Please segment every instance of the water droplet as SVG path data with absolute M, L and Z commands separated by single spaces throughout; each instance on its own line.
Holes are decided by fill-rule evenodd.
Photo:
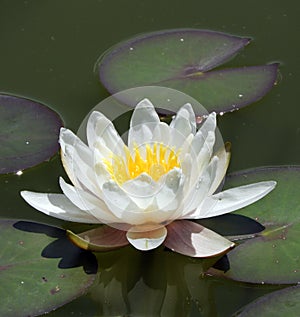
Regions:
M 263 281 L 260 283 L 263 285 L 266 283 Z
M 277 246 L 274 244 L 273 243 L 272 248 L 275 248 Z
M 132 47 L 130 47 L 129 50 L 132 51 L 135 49 Z
M 179 40 L 182 42 L 184 42 L 184 39 L 182 38 Z
M 294 273 L 297 273 L 298 272 L 297 268 L 295 271 L 294 269 Z
M 242 94 L 238 94 L 239 99 L 240 98 L 243 98 L 244 95 Z
M 221 117 L 222 116 L 224 115 L 224 112 L 221 112 L 219 113 Z
M 20 176 L 24 173 L 22 172 L 24 171 L 20 170 L 15 173 L 17 176 Z
M 19 282 L 22 284 L 24 284 L 24 281 Z
M 279 262 L 278 258 L 276 261 L 275 259 L 275 263 L 278 264 Z
M 24 142 L 28 145 L 30 142 L 28 141 Z

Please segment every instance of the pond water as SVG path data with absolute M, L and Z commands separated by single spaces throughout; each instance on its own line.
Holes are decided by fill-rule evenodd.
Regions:
M 214 30 L 253 38 L 252 42 L 236 58 L 229 62 L 230 66 L 258 65 L 280 61 L 280 81 L 262 100 L 238 111 L 226 114 L 219 119 L 219 127 L 224 140 L 232 142 L 232 156 L 229 172 L 257 166 L 300 164 L 300 109 L 297 99 L 299 76 L 299 52 L 300 46 L 296 32 L 299 28 L 299 4 L 295 1 L 286 2 L 274 0 L 244 2 L 236 0 L 229 1 L 169 0 L 162 1 L 128 0 L 49 0 L 39 1 L 1 0 L 0 5 L 0 37 L 1 41 L 0 66 L 0 91 L 40 101 L 59 113 L 63 119 L 66 126 L 76 132 L 85 115 L 98 103 L 109 95 L 93 71 L 94 65 L 100 55 L 113 45 L 140 33 L 166 29 L 187 27 Z M 157 252 L 149 253 L 143 258 L 139 252 L 127 249 L 102 259 L 108 279 L 99 283 L 86 295 L 49 314 L 53 316 L 229 316 L 245 304 L 275 288 L 230 282 L 210 277 L 201 278 L 197 283 L 193 280 L 197 275 L 195 263 L 182 260 L 180 256 L 176 262 L 185 273 L 177 279 L 172 259 Z M 24 202 L 19 195 L 20 190 L 27 189 L 43 192 L 59 192 L 58 177 L 64 174 L 58 154 L 50 160 L 26 171 L 21 175 L 0 175 L 2 207 L 0 211 L 0 218 L 27 219 L 62 226 L 63 222 L 43 215 L 35 211 Z M 191 300 L 188 294 L 196 294 L 201 302 Z M 167 273 L 166 266 L 173 274 Z M 166 284 L 169 288 L 166 297 Z

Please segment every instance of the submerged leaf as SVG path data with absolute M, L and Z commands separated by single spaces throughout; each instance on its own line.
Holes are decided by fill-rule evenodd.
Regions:
M 229 69 L 210 70 L 224 63 L 249 43 L 249 39 L 213 31 L 194 29 L 174 29 L 144 34 L 118 44 L 105 53 L 98 62 L 100 80 L 107 89 L 113 94 L 126 89 L 141 86 L 162 86 L 176 89 L 190 95 L 206 107 L 210 111 L 222 112 L 238 109 L 263 97 L 273 86 L 277 78 L 277 64 Z M 194 109 L 197 115 L 199 109 Z

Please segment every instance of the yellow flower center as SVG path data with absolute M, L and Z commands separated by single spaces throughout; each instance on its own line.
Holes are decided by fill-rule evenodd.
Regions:
M 167 173 L 175 167 L 180 167 L 180 163 L 178 157 L 179 153 L 161 143 L 157 143 L 143 145 L 142 148 L 135 146 L 133 155 L 132 156 L 127 146 L 125 148 L 126 158 L 113 154 L 110 159 L 105 159 L 104 163 L 113 180 L 121 184 L 140 175 L 142 173 L 146 173 L 156 181 L 163 175 Z

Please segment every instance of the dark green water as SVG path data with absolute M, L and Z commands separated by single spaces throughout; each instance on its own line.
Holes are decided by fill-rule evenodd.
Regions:
M 30 1 L 10 0 L 0 0 L 0 92 L 28 97 L 40 101 L 57 111 L 62 117 L 67 127 L 76 131 L 80 123 L 91 108 L 108 95 L 93 72 L 94 64 L 99 56 L 107 49 L 118 42 L 140 33 L 163 29 L 187 27 L 209 29 L 253 38 L 253 42 L 229 64 L 233 66 L 256 65 L 277 61 L 281 62 L 281 79 L 278 85 L 262 100 L 246 108 L 219 118 L 219 126 L 224 139 L 232 142 L 232 157 L 230 172 L 250 167 L 269 165 L 300 164 L 300 111 L 298 97 L 300 43 L 298 37 L 300 5 L 295 1 L 264 0 L 242 1 L 211 1 L 189 0 L 185 1 L 103 0 L 34 0 Z M 25 172 L 22 176 L 9 175 L 0 177 L 1 191 L 1 217 L 21 218 L 61 225 L 59 220 L 49 219 L 30 208 L 19 196 L 19 190 L 24 189 L 53 192 L 58 192 L 58 176 L 64 173 L 58 155 L 51 160 Z M 209 308 L 203 312 L 203 316 L 229 316 L 237 309 L 265 292 L 264 289 L 207 279 L 205 283 L 209 295 L 207 301 Z M 89 294 L 49 315 L 53 316 L 107 316 L 101 313 L 104 301 Z M 197 307 L 189 304 L 186 316 L 201 316 Z M 126 309 L 114 302 L 116 312 L 114 316 L 126 315 Z M 148 294 L 151 286 L 139 288 L 151 300 L 156 296 Z M 175 298 L 169 305 L 176 305 Z M 163 316 L 169 316 L 166 312 Z

